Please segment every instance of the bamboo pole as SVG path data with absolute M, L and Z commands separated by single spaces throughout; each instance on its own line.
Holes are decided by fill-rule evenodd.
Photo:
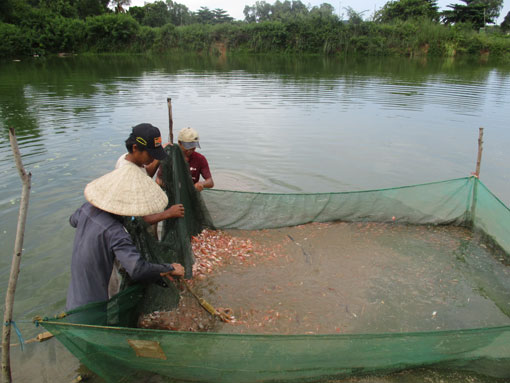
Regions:
M 13 128 L 9 128 L 9 135 L 11 147 L 13 152 L 16 165 L 22 181 L 22 189 L 16 236 L 10 274 L 6 296 L 4 315 L 4 324 L 2 334 L 2 375 L 4 383 L 8 383 L 12 382 L 12 378 L 10 364 L 10 340 L 12 317 L 17 279 L 19 274 L 25 228 L 31 184 L 31 173 L 26 173 L 23 166 L 14 130 Z
M 480 126 L 479 130 L 478 147 L 478 152 L 475 172 L 471 174 L 475 177 L 474 184 L 471 208 L 471 212 L 470 221 L 473 226 L 474 222 L 476 213 L 476 208 L 478 193 L 478 186 L 482 156 L 483 146 L 483 132 L 484 128 Z
M 482 157 L 483 145 L 483 132 L 484 128 L 482 127 L 479 128 L 478 148 L 478 153 L 476 167 L 475 173 L 474 175 L 479 179 L 481 162 Z
M 168 111 L 169 119 L 169 140 L 172 145 L 173 143 L 173 118 L 172 109 L 171 98 L 167 98 Z

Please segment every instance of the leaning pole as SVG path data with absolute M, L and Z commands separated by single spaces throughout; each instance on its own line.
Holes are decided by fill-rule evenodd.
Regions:
M 15 162 L 22 181 L 22 189 L 16 236 L 9 280 L 6 294 L 4 314 L 4 324 L 2 334 L 2 379 L 4 383 L 8 383 L 12 382 L 12 378 L 10 364 L 10 339 L 14 299 L 17 281 L 20 267 L 28 205 L 31 186 L 31 173 L 27 173 L 23 166 L 14 130 L 13 128 L 9 128 L 9 136 Z

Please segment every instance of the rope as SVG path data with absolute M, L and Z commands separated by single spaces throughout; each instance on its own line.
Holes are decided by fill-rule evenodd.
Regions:
M 12 320 L 9 322 L 4 322 L 5 326 L 8 326 L 12 324 L 17 335 L 20 343 L 21 349 L 23 352 L 24 348 L 24 344 L 25 342 L 21 333 L 21 332 L 16 324 L 16 322 Z

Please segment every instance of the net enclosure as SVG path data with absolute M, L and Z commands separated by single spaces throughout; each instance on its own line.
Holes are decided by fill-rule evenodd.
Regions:
M 363 374 L 382 374 L 410 368 L 427 367 L 467 370 L 499 378 L 510 378 L 510 326 L 487 327 L 434 331 L 341 334 L 305 334 L 283 335 L 167 331 L 135 328 L 139 313 L 177 304 L 178 294 L 174 287 L 146 286 L 127 282 L 121 292 L 108 301 L 89 304 L 54 318 L 45 318 L 38 322 L 47 329 L 87 367 L 109 382 L 140 381 L 141 376 L 159 375 L 181 381 L 212 382 L 310 382 Z M 128 227 L 139 249 L 150 260 L 156 262 L 179 262 L 185 265 L 189 279 L 194 258 L 190 246 L 190 238 L 204 228 L 252 230 L 287 227 L 313 222 L 390 222 L 406 225 L 446 225 L 463 226 L 480 234 L 485 246 L 497 255 L 501 268 L 505 268 L 510 250 L 510 211 L 477 177 L 469 177 L 412 186 L 366 191 L 308 194 L 280 194 L 211 190 L 195 193 L 187 167 L 177 146 L 168 146 L 169 158 L 163 165 L 163 177 L 170 204 L 179 202 L 185 204 L 186 218 L 165 223 L 161 240 L 157 241 L 148 235 L 143 223 L 135 221 Z M 507 317 L 510 313 L 510 296 L 496 286 L 484 286 L 484 298 L 492 300 Z

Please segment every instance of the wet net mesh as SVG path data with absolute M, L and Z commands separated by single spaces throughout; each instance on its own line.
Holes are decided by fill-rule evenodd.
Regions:
M 255 382 L 272 381 L 306 382 L 363 374 L 384 373 L 423 366 L 474 371 L 496 377 L 510 377 L 510 326 L 472 328 L 455 330 L 352 334 L 290 335 L 195 333 L 134 328 L 138 312 L 176 304 L 179 295 L 170 287 L 131 285 L 127 284 L 123 290 L 109 301 L 90 304 L 69 312 L 63 319 L 44 319 L 41 324 L 55 335 L 82 363 L 108 381 L 139 381 L 141 376 L 160 375 L 184 381 L 219 382 Z M 510 251 L 510 210 L 475 177 L 470 177 L 406 187 L 356 192 L 309 194 L 279 194 L 208 190 L 199 194 L 195 192 L 185 163 L 177 147 L 169 147 L 169 161 L 163 167 L 165 186 L 171 204 L 184 203 L 186 218 L 166 222 L 160 243 L 147 235 L 147 227 L 137 220 L 127 224 L 140 250 L 152 262 L 179 262 L 185 265 L 189 278 L 193 261 L 189 238 L 205 227 L 241 229 L 251 230 L 292 226 L 312 222 L 394 222 L 411 225 L 450 225 L 463 226 L 482 235 L 487 245 L 502 258 L 502 269 Z M 508 317 L 510 304 L 508 292 L 486 285 L 483 289 L 485 299 L 491 299 Z
M 166 147 L 167 157 L 162 163 L 160 177 L 169 201 L 167 208 L 179 202 L 185 206 L 185 218 L 167 220 L 162 222 L 161 241 L 156 240 L 157 229 L 148 225 L 142 218 L 125 218 L 124 224 L 138 249 L 150 263 L 181 263 L 185 269 L 185 278 L 192 278 L 192 269 L 194 258 L 190 242 L 191 236 L 199 234 L 206 226 L 212 227 L 212 223 L 200 194 L 196 191 L 180 148 L 176 145 Z M 145 294 L 138 308 L 138 314 L 148 313 L 160 310 L 168 310 L 177 306 L 179 299 L 179 293 L 173 283 L 147 284 L 144 290 Z M 127 274 L 123 273 L 123 282 L 121 286 L 121 291 L 132 284 Z

